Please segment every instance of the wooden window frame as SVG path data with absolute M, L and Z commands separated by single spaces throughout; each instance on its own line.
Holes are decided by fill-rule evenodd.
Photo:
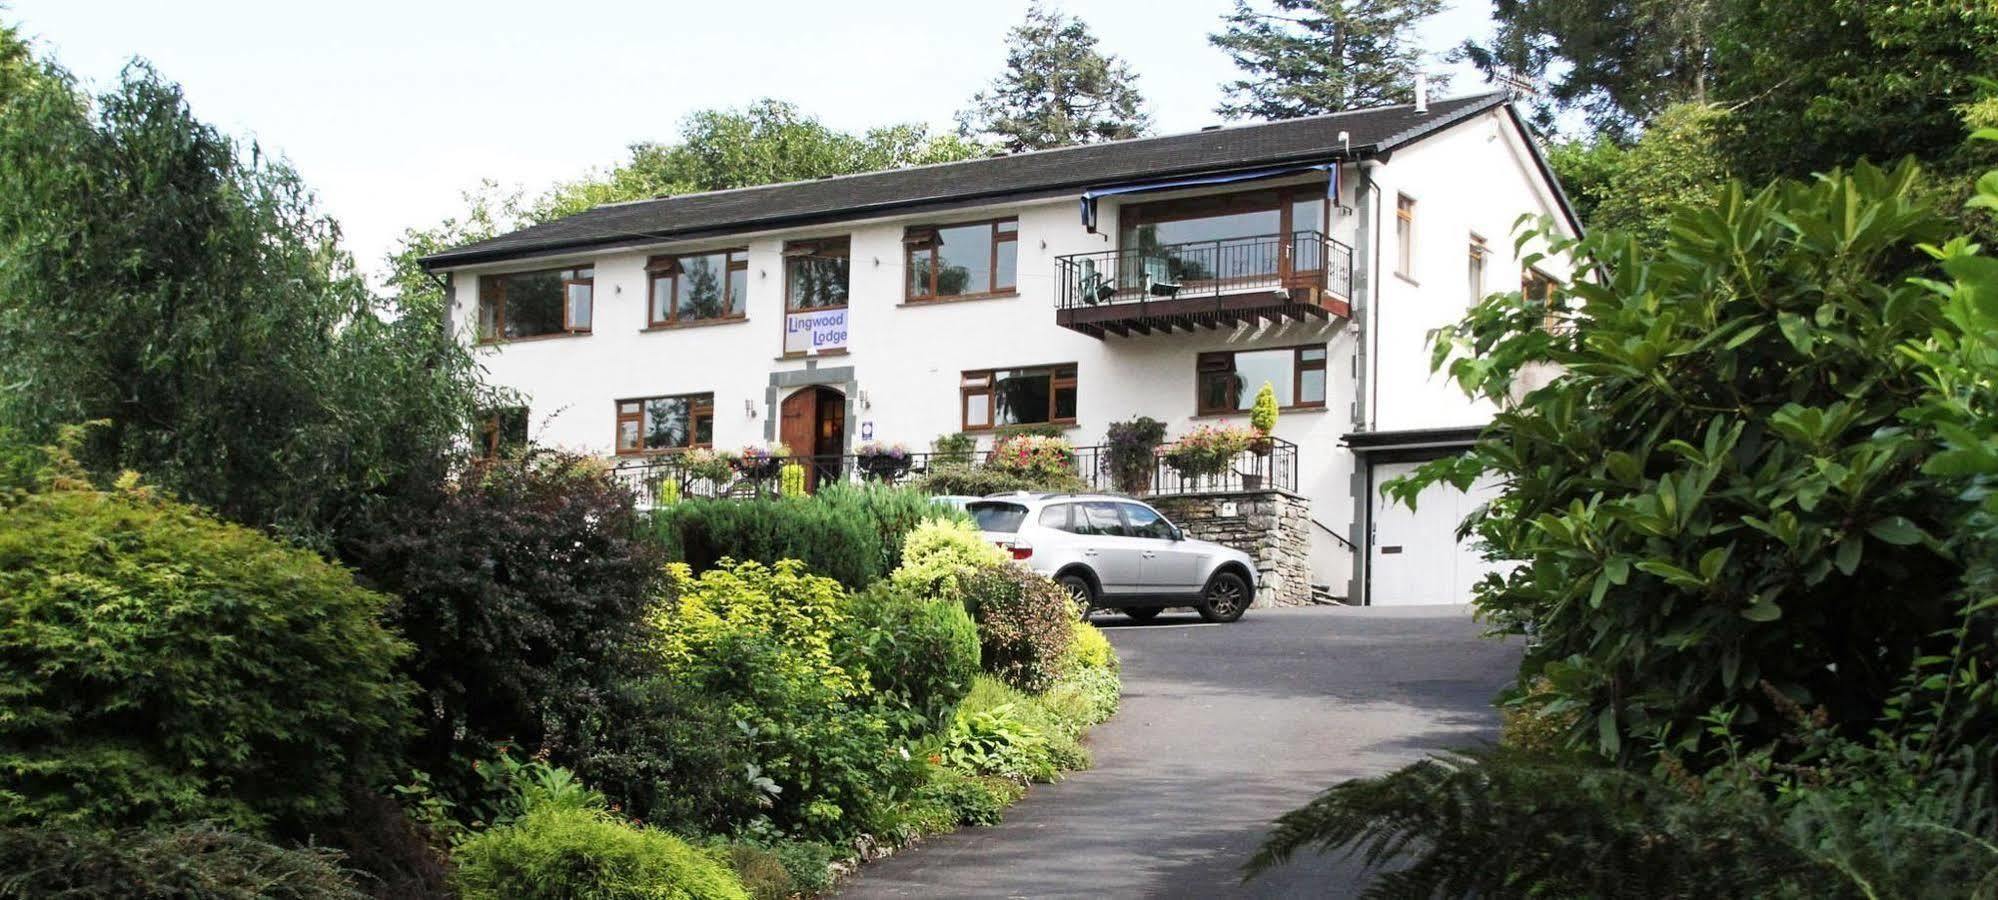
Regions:
M 502 425 L 502 418 L 517 411 L 522 421 L 524 433 L 527 425 L 528 408 L 523 406 L 490 408 L 483 412 L 476 437 L 475 458 L 483 460 L 497 459 L 508 443 Z M 526 444 L 526 436 L 523 432 L 520 444 Z
M 1331 212 L 1337 201 L 1328 196 L 1330 182 L 1311 182 L 1303 184 L 1147 202 L 1118 207 L 1117 239 L 1120 249 L 1126 244 L 1125 235 L 1132 229 L 1146 225 L 1249 212 L 1277 211 L 1279 215 L 1277 236 L 1281 246 L 1277 277 L 1289 286 L 1307 286 L 1322 273 L 1323 253 L 1320 267 L 1301 269 L 1294 267 L 1298 254 L 1294 245 L 1297 235 L 1306 230 L 1329 238 Z M 1302 200 L 1321 200 L 1320 218 L 1309 228 L 1299 228 L 1295 218 L 1295 205 Z
M 1565 308 L 1560 299 L 1561 281 L 1535 267 L 1530 266 L 1523 269 L 1521 281 L 1521 296 L 1528 304 L 1537 301 L 1542 305 L 1542 329 L 1550 333 L 1560 332 L 1566 321 L 1559 315 Z M 1535 295 L 1534 286 L 1536 281 L 1544 285 L 1539 296 Z
M 1397 250 L 1395 274 L 1406 280 L 1413 281 L 1416 256 L 1416 199 L 1404 193 L 1398 193 L 1396 218 Z
M 905 228 L 903 241 L 905 250 L 905 274 L 914 271 L 917 255 L 927 253 L 930 260 L 927 294 L 912 294 L 911 278 L 904 277 L 905 303 L 947 302 L 1003 296 L 1015 296 L 1018 292 L 1018 217 L 1009 216 L 992 219 Z M 971 227 L 985 225 L 989 231 L 988 282 L 984 291 L 941 296 L 937 291 L 938 274 L 936 235 L 940 230 Z M 1000 246 L 1003 242 L 1015 244 L 1016 260 L 1013 285 L 998 285 Z M 1013 224 L 1013 231 L 1003 233 L 998 226 L 1007 223 Z
M 648 258 L 645 269 L 648 288 L 647 302 L 648 330 L 685 327 L 692 325 L 742 321 L 747 319 L 747 297 L 741 298 L 740 312 L 724 316 L 683 319 L 678 315 L 677 292 L 680 277 L 685 272 L 680 260 L 701 256 L 724 255 L 726 259 L 722 278 L 724 303 L 730 308 L 737 308 L 731 275 L 735 272 L 748 270 L 747 248 L 736 247 L 697 252 L 657 255 Z M 666 281 L 673 302 L 667 305 L 667 318 L 657 318 L 657 294 L 661 279 Z
M 711 391 L 690 393 L 623 398 L 614 401 L 615 414 L 613 444 L 615 455 L 623 457 L 658 456 L 712 447 L 712 437 L 706 443 L 696 440 L 704 407 L 700 399 L 705 397 L 705 417 L 709 420 L 711 436 L 715 414 L 714 396 Z M 646 409 L 650 401 L 684 399 L 690 401 L 688 428 L 688 445 L 663 448 L 648 448 L 644 446 Z M 629 448 L 622 445 L 623 426 L 628 422 L 635 422 L 638 427 L 638 446 Z M 625 404 L 637 404 L 637 411 L 630 414 L 624 411 Z
M 1472 231 L 1469 237 L 1467 268 L 1467 285 L 1470 289 L 1469 305 L 1474 307 L 1480 303 L 1488 293 L 1485 288 L 1488 280 L 1491 249 L 1484 237 Z
M 477 303 L 479 324 L 476 344 L 487 345 L 562 337 L 589 335 L 593 332 L 594 314 L 594 263 L 557 268 L 526 270 L 484 275 L 479 277 Z M 514 337 L 506 337 L 506 279 L 545 273 L 561 273 L 561 304 L 563 327 L 560 331 Z M 571 284 L 590 287 L 591 327 L 577 328 L 571 320 L 568 294 Z M 483 322 L 488 306 L 493 310 L 493 327 L 490 334 L 484 333 Z M 591 277 L 569 277 L 569 273 L 577 273 L 589 270 Z
M 814 312 L 849 308 L 851 301 L 851 276 L 852 260 L 850 236 L 835 236 L 823 238 L 788 242 L 783 251 L 784 266 L 782 273 L 784 284 L 786 314 Z M 798 258 L 838 258 L 840 255 L 848 260 L 848 302 L 840 305 L 805 308 L 796 308 L 792 294 L 791 261 Z M 843 246 L 843 252 L 837 256 L 821 253 L 826 244 L 836 244 Z
M 960 418 L 961 430 L 967 432 L 992 432 L 1048 424 L 1066 427 L 1076 425 L 1077 416 L 1059 418 L 1054 415 L 1058 407 L 1058 395 L 1063 389 L 1076 390 L 1079 412 L 1078 367 L 1076 362 L 998 367 L 960 372 Z M 1048 398 L 1048 418 L 1040 422 L 1001 424 L 997 422 L 996 390 L 998 373 L 1036 370 L 1047 369 L 1050 379 Z M 972 397 L 983 396 L 987 401 L 988 423 L 983 425 L 973 425 L 969 420 L 969 408 Z M 984 377 L 985 383 L 982 387 L 967 387 L 964 382 L 980 376 Z
M 1240 353 L 1251 353 L 1292 350 L 1292 398 L 1301 398 L 1304 373 L 1311 371 L 1328 371 L 1329 349 L 1325 343 L 1207 352 L 1199 353 L 1196 358 L 1195 401 L 1196 416 L 1240 415 L 1248 413 L 1247 409 L 1209 407 L 1206 403 L 1206 384 L 1209 376 L 1224 371 L 1231 376 L 1238 374 L 1235 364 L 1235 356 Z M 1325 409 L 1330 392 L 1329 373 L 1326 379 L 1326 398 L 1310 402 L 1296 402 L 1278 407 L 1285 411 L 1300 411 Z M 1305 352 L 1314 350 L 1321 352 L 1321 359 L 1305 360 Z M 1225 369 L 1209 366 L 1217 363 L 1225 363 Z

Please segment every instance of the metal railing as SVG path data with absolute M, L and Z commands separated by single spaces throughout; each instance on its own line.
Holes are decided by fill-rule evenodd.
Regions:
M 1089 491 L 1148 497 L 1265 490 L 1298 491 L 1298 446 L 1292 442 L 1271 438 L 1266 452 L 1251 450 L 1239 453 L 1220 473 L 1190 477 L 1174 468 L 1163 455 L 1172 445 L 1163 445 L 1142 473 L 1126 482 L 1114 471 L 1109 445 L 1075 446 L 1071 468 Z M 675 454 L 619 462 L 612 474 L 637 494 L 641 506 L 650 507 L 674 498 L 725 498 L 750 499 L 776 495 L 779 481 L 776 476 L 750 477 L 734 473 L 718 478 L 690 471 Z M 909 453 L 902 461 L 890 464 L 880 458 L 851 455 L 794 457 L 790 461 L 806 467 L 808 483 L 815 487 L 833 482 L 907 484 L 943 466 L 985 466 L 987 453 L 959 454 Z
M 1260 290 L 1316 288 L 1340 300 L 1350 300 L 1352 279 L 1352 249 L 1315 230 L 1275 234 L 1074 254 L 1057 257 L 1058 307 L 1067 309 L 1216 296 Z

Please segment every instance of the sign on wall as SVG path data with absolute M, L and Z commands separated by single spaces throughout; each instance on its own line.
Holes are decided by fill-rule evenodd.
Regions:
M 786 318 L 784 349 L 786 353 L 817 353 L 845 348 L 848 334 L 847 317 L 848 310 L 842 308 L 791 313 Z

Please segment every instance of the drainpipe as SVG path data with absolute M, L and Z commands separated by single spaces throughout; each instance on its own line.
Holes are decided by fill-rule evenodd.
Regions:
M 1354 389 L 1351 416 L 1354 431 L 1367 431 L 1371 412 L 1370 395 L 1375 379 L 1372 370 L 1374 354 L 1368 351 L 1374 339 L 1377 301 L 1374 274 L 1379 265 L 1379 204 L 1372 174 L 1382 163 L 1376 158 L 1360 160 L 1356 185 L 1356 245 L 1354 256 L 1353 323 L 1356 333 L 1353 363 Z M 1349 602 L 1367 604 L 1368 563 L 1371 546 L 1371 474 L 1364 456 L 1355 452 L 1348 486 L 1353 505 L 1348 543 L 1354 550 L 1347 596 Z

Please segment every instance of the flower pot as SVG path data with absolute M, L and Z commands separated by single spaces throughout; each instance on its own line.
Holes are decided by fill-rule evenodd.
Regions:
M 1242 486 L 1245 491 L 1257 491 L 1262 489 L 1263 477 L 1259 472 L 1255 474 L 1244 474 L 1242 477 Z
M 1274 439 L 1268 435 L 1262 435 L 1250 441 L 1248 449 L 1258 457 L 1265 457 L 1271 454 L 1274 448 Z

